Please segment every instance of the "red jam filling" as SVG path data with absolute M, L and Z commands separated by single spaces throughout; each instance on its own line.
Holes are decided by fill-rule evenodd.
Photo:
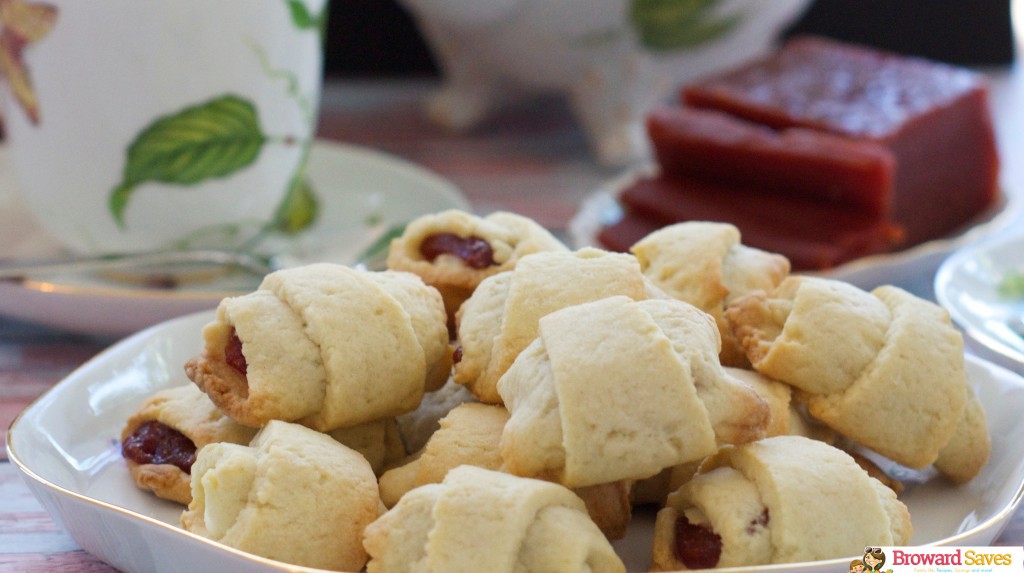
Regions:
M 690 523 L 684 516 L 680 516 L 675 522 L 675 539 L 674 550 L 676 558 L 688 569 L 704 569 L 713 568 L 718 564 L 722 550 L 722 538 L 709 527 Z
M 463 260 L 466 265 L 474 269 L 483 269 L 496 264 L 493 257 L 493 250 L 488 242 L 476 236 L 461 237 L 453 233 L 438 233 L 426 237 L 420 245 L 420 253 L 426 259 L 432 262 L 439 256 L 443 254 L 453 255 Z
M 242 351 L 242 344 L 236 332 L 233 329 L 231 336 L 224 350 L 225 360 L 227 364 L 244 376 L 247 374 L 247 363 L 244 355 Z
M 182 433 L 158 421 L 150 421 L 141 425 L 125 438 L 122 444 L 122 456 L 139 464 L 172 464 L 186 473 L 190 473 L 190 469 L 196 458 L 197 449 L 194 443 Z

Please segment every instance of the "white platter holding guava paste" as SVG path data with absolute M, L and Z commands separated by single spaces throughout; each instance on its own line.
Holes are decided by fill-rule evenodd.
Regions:
M 991 208 L 948 235 L 895 252 L 870 255 L 853 260 L 816 274 L 845 281 L 863 288 L 869 288 L 882 284 L 893 284 L 925 298 L 932 298 L 932 276 L 943 260 L 954 252 L 988 235 L 1007 231 L 1024 216 L 1024 198 L 1020 189 L 1004 186 Z M 585 197 L 568 225 L 569 243 L 577 248 L 598 245 L 597 235 L 601 228 L 622 218 L 622 208 L 615 197 L 640 174 L 649 173 L 650 167 L 630 171 L 609 181 Z
M 996 354 L 1000 361 L 1007 360 L 1007 366 L 1019 369 L 1024 365 L 1024 237 L 1018 232 L 1008 232 L 963 248 L 950 256 L 942 263 L 935 277 L 935 292 L 937 300 L 948 310 L 955 323 L 963 329 L 968 336 Z
M 312 146 L 308 169 L 308 177 L 318 198 L 315 217 L 308 230 L 293 236 L 270 236 L 256 251 L 282 253 L 277 264 L 288 266 L 322 259 L 350 265 L 373 248 L 385 235 L 419 215 L 448 208 L 468 208 L 468 201 L 454 185 L 438 175 L 398 157 L 354 145 L 318 140 Z M 93 273 L 73 272 L 25 277 L 20 280 L 0 281 L 0 314 L 61 329 L 100 335 L 123 336 L 174 317 L 215 306 L 223 297 L 253 289 L 260 277 L 244 272 L 206 269 L 199 272 L 194 280 L 144 285 L 140 280 L 124 280 L 126 275 L 106 276 Z M 17 183 L 10 169 L 0 169 L 0 227 L 0 258 L 41 259 L 62 256 L 63 248 L 36 225 L 16 196 Z M 6 165 L 6 151 L 0 146 L 0 165 Z

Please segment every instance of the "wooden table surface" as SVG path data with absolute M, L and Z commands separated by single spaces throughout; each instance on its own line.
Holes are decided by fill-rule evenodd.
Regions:
M 448 178 L 463 191 L 477 212 L 505 209 L 531 216 L 555 231 L 562 231 L 585 195 L 618 172 L 596 166 L 564 102 L 554 99 L 516 107 L 468 134 L 455 135 L 442 132 L 425 121 L 419 111 L 434 84 L 430 81 L 366 81 L 327 83 L 319 132 L 321 137 L 370 147 L 409 159 Z M 117 340 L 57 331 L 0 317 L 0 428 L 4 431 L 19 412 L 66 375 Z M 87 572 L 114 571 L 111 567 L 81 550 L 33 498 L 15 467 L 7 461 L 5 450 L 0 453 L 0 571 L 46 571 Z M 1007 186 L 1024 192 L 1024 74 L 1016 69 L 993 71 L 993 101 Z M 1024 510 L 1019 511 L 995 542 L 1000 545 L 1024 545 Z M 1022 374 L 1024 366 L 1009 364 Z

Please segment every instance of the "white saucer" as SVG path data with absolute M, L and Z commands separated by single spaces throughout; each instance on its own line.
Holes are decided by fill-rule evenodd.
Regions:
M 320 140 L 313 145 L 307 172 L 320 198 L 320 214 L 314 226 L 287 247 L 290 264 L 323 261 L 349 264 L 390 229 L 421 215 L 450 208 L 469 209 L 468 201 L 450 182 L 406 160 L 364 148 Z M 171 288 L 145 287 L 84 274 L 66 274 L 0 281 L 0 315 L 70 331 L 103 336 L 122 336 L 170 318 L 215 306 L 223 297 L 253 290 L 259 279 L 242 273 L 226 274 L 213 279 Z M 35 224 L 17 196 L 17 186 L 0 145 L 0 259 L 41 258 L 61 255 L 61 247 Z
M 979 243 L 958 251 L 943 262 L 936 275 L 935 282 L 936 299 L 950 312 L 951 317 L 969 336 L 997 354 L 1014 362 L 1017 369 L 1024 368 L 1024 331 L 1018 332 L 1010 325 L 1013 320 L 1024 321 L 1024 292 L 1017 296 L 1006 296 L 1000 292 L 999 286 L 1010 273 L 1024 273 L 1024 236 L 1018 232 Z

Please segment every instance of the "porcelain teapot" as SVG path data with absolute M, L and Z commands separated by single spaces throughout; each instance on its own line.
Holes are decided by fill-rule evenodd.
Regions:
M 770 48 L 783 26 L 796 18 L 808 0 L 400 0 L 416 20 L 443 73 L 443 86 L 428 104 L 427 113 L 434 122 L 453 130 L 471 129 L 512 99 L 545 93 L 564 94 L 599 163 L 609 166 L 622 166 L 648 157 L 649 147 L 643 125 L 644 115 L 651 105 L 667 98 L 679 85 L 710 72 L 736 65 Z

